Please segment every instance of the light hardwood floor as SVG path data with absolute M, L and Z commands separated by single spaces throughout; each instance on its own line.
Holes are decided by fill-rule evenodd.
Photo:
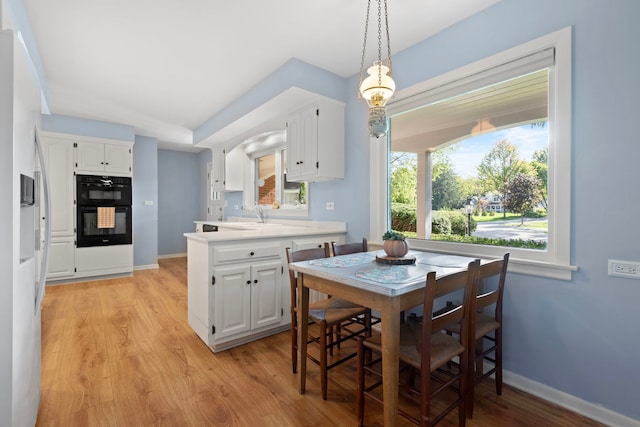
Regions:
M 160 270 L 135 271 L 134 277 L 48 287 L 43 304 L 42 395 L 37 426 L 275 426 L 355 426 L 355 364 L 353 360 L 330 372 L 328 401 L 322 401 L 317 366 L 310 364 L 306 395 L 298 394 L 298 376 L 291 373 L 288 332 L 215 354 L 196 336 L 187 323 L 186 258 L 160 260 Z M 506 386 L 502 396 L 496 396 L 490 384 L 479 386 L 473 420 L 466 422 L 469 427 L 522 426 L 601 426 L 595 422 Z M 373 402 L 367 402 L 365 422 L 371 426 L 382 426 L 382 409 Z M 446 426 L 458 425 L 455 410 L 441 425 Z

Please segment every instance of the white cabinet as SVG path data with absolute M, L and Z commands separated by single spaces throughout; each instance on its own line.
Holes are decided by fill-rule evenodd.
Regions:
M 50 214 L 51 242 L 49 252 L 49 261 L 46 279 L 62 279 L 74 276 L 75 259 L 74 255 L 75 245 L 75 209 L 74 198 L 75 193 L 73 169 L 73 144 L 68 140 L 44 135 L 40 135 L 43 143 L 50 198 Z
M 41 132 L 41 139 L 44 147 L 45 163 L 48 179 L 51 208 L 50 216 L 51 242 L 49 253 L 50 258 L 46 278 L 54 281 L 77 278 L 131 273 L 133 269 L 133 254 L 132 245 L 124 245 L 86 248 L 76 248 L 76 190 L 75 173 L 88 174 L 105 174 L 121 176 L 131 176 L 132 144 L 126 142 L 118 143 L 96 138 L 50 132 Z
M 47 280 L 54 280 L 74 277 L 75 273 L 75 241 L 74 237 L 68 238 L 61 238 L 52 238 L 49 248 L 49 256 L 48 267 L 46 277 Z
M 287 180 L 292 181 L 305 181 L 312 182 L 344 178 L 344 104 L 338 102 L 325 100 L 318 100 L 317 102 L 290 115 L 287 120 Z
M 243 159 L 244 153 L 241 148 L 236 148 L 228 152 L 223 147 L 217 147 L 212 149 L 212 172 L 211 183 L 213 191 L 221 192 L 224 191 L 243 191 Z
M 132 146 L 128 143 L 111 143 L 77 140 L 74 144 L 76 162 L 75 167 L 76 172 L 82 174 L 89 174 L 102 173 L 110 175 L 121 175 L 132 176 Z
M 74 236 L 75 220 L 75 211 L 74 198 L 75 193 L 73 167 L 73 146 L 68 140 L 45 136 L 41 137 L 44 146 L 46 167 L 48 179 L 51 209 L 51 215 L 50 222 L 52 238 Z
M 240 333 L 280 324 L 282 316 L 282 300 L 281 296 L 282 278 L 282 263 L 279 258 L 271 261 L 256 262 L 249 265 L 242 264 L 215 268 L 213 273 L 214 281 L 214 337 L 218 340 Z
M 283 286 L 287 283 L 284 279 L 288 278 L 284 264 L 280 241 L 275 239 L 250 241 L 240 244 L 232 242 L 218 242 L 210 245 L 206 242 L 188 239 L 188 317 L 189 323 L 199 336 L 215 351 L 219 351 L 288 329 L 290 325 L 283 308 Z

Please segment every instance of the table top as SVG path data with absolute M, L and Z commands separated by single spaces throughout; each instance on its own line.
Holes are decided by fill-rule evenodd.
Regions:
M 432 271 L 436 271 L 436 277 L 453 273 L 465 269 L 474 258 L 433 252 L 411 251 L 406 255 L 416 257 L 416 263 L 411 265 L 391 265 L 376 263 L 376 256 L 385 256 L 384 251 L 364 252 L 314 260 L 291 263 L 289 268 L 294 271 L 341 283 L 391 297 L 398 296 L 412 291 L 424 286 L 427 274 Z

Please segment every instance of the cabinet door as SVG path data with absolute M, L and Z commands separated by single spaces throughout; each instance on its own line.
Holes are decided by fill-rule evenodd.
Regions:
M 300 114 L 295 114 L 288 117 L 286 135 L 287 155 L 287 168 L 288 172 L 287 179 L 291 181 L 301 176 L 301 169 L 300 160 L 303 156 L 303 148 L 301 142 L 301 123 Z
M 214 312 L 213 317 L 215 329 L 214 340 L 218 340 L 224 337 L 251 330 L 251 313 L 250 309 L 251 297 L 251 293 L 250 266 L 241 266 L 219 267 L 214 270 L 215 281 L 213 295 L 214 300 L 213 305 Z
M 74 188 L 73 169 L 73 146 L 72 141 L 53 138 L 45 138 L 46 164 L 50 196 L 51 210 L 51 237 L 73 236 L 75 232 Z
M 104 147 L 104 154 L 105 172 L 121 174 L 129 174 L 132 170 L 132 151 L 130 147 L 125 145 L 105 144 Z
M 314 106 L 301 112 L 300 130 L 301 134 L 300 153 L 300 172 L 302 177 L 308 177 L 317 174 L 318 131 L 318 108 Z
M 317 107 L 314 106 L 297 113 L 289 117 L 287 122 L 288 178 L 290 181 L 299 180 L 312 176 L 317 172 L 316 164 L 317 160 L 318 124 Z
M 224 150 L 220 148 L 215 148 L 212 153 L 212 160 L 211 183 L 213 191 L 224 191 L 225 189 L 224 180 L 225 182 L 225 154 Z
M 95 142 L 79 141 L 75 144 L 76 166 L 76 171 L 81 173 L 88 172 L 103 172 L 105 168 L 104 161 L 104 144 Z
M 63 239 L 52 239 L 49 249 L 49 259 L 46 279 L 56 279 L 68 277 L 73 277 L 75 273 L 74 269 L 75 259 L 74 261 L 75 246 L 73 237 L 69 238 Z
M 251 266 L 251 279 L 252 283 L 251 306 L 251 317 L 252 329 L 255 329 L 280 323 L 282 316 L 282 298 L 281 294 L 282 284 L 282 264 L 280 260 L 255 263 Z

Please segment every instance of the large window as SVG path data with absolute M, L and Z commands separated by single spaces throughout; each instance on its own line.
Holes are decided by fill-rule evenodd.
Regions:
M 454 71 L 404 91 L 388 108 L 391 126 L 386 148 L 374 140 L 373 162 L 387 167 L 386 183 L 372 175 L 372 186 L 385 195 L 373 202 L 385 205 L 385 215 L 371 215 L 372 237 L 389 228 L 405 232 L 413 247 L 495 257 L 506 251 L 512 252 L 513 270 L 567 279 L 574 269 L 570 264 L 570 202 L 571 88 L 570 29 L 566 29 Z

